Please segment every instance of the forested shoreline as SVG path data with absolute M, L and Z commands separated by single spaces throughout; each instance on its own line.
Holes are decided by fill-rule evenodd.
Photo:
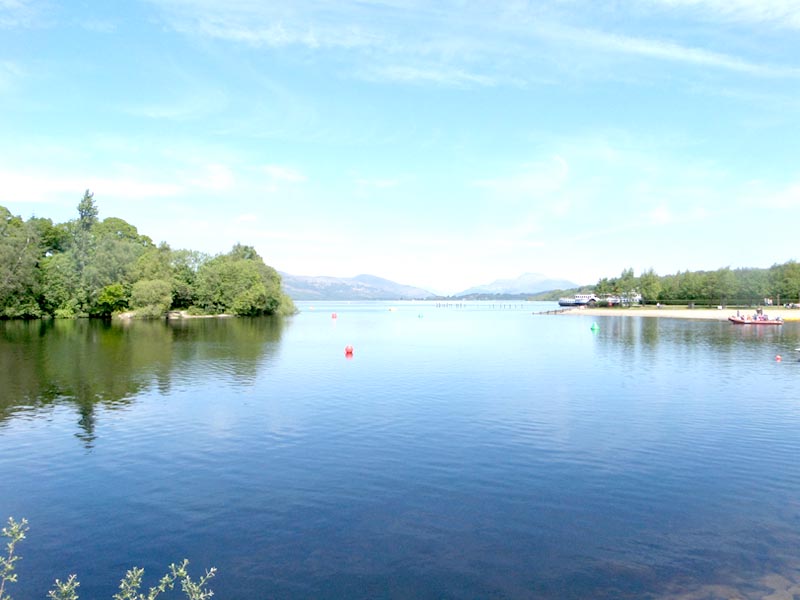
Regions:
M 282 289 L 280 274 L 265 263 L 252 246 L 236 244 L 229 253 L 213 256 L 193 250 L 173 250 L 165 243 L 156 244 L 133 225 L 113 216 L 100 220 L 93 194 L 87 189 L 77 207 L 77 217 L 64 223 L 53 223 L 50 218 L 34 217 L 25 220 L 0 205 L 0 319 L 13 319 L 97 317 L 105 318 L 127 311 L 138 317 L 161 317 L 169 311 L 178 310 L 199 315 L 229 314 L 247 316 L 295 313 L 293 301 Z M 714 271 L 687 271 L 659 277 L 652 268 L 635 277 L 633 269 L 624 269 L 619 277 L 602 278 L 594 285 L 537 294 L 532 299 L 552 299 L 578 292 L 625 297 L 641 296 L 644 303 L 725 305 L 800 304 L 800 264 L 793 260 L 766 268 L 721 268 Z
M 50 218 L 32 217 L 25 221 L 0 205 L 0 319 L 15 319 L 96 317 L 107 318 L 124 311 L 132 311 L 136 317 L 160 317 L 172 310 L 184 310 L 192 314 L 230 314 L 242 316 L 287 315 L 296 311 L 292 301 L 282 290 L 280 275 L 263 261 L 253 247 L 236 244 L 229 253 L 213 256 L 193 250 L 173 250 L 165 243 L 156 244 L 147 236 L 139 233 L 136 227 L 114 216 L 99 220 L 99 212 L 92 193 L 87 189 L 77 206 L 78 217 L 64 223 L 53 223 Z
M 594 292 L 598 295 L 612 294 L 622 296 L 639 293 L 644 303 L 727 305 L 739 305 L 748 306 L 766 304 L 783 305 L 800 303 L 800 264 L 792 260 L 782 264 L 775 264 L 768 268 L 735 268 L 726 267 L 711 271 L 688 271 L 662 276 L 657 275 L 652 268 L 635 277 L 633 269 L 625 269 L 617 278 L 601 278 L 594 287 Z
M 632 268 L 626 269 L 617 277 L 599 279 L 596 284 L 568 290 L 558 290 L 535 295 L 531 299 L 542 300 L 556 300 L 561 296 L 577 293 L 593 293 L 601 297 L 608 296 L 630 298 L 641 295 L 642 303 L 676 305 L 688 304 L 707 305 L 732 305 L 753 306 L 767 304 L 796 306 L 800 304 L 800 264 L 792 260 L 780 264 L 775 264 L 768 268 L 735 268 L 726 267 L 711 271 L 685 271 L 660 277 L 653 269 L 648 269 L 636 277 Z

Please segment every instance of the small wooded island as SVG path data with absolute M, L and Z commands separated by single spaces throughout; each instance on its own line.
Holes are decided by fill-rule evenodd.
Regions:
M 138 317 L 162 317 L 170 311 L 183 311 L 190 315 L 211 315 L 228 314 L 241 316 L 286 315 L 296 311 L 292 301 L 282 290 L 280 274 L 265 263 L 252 246 L 236 244 L 229 253 L 212 256 L 193 250 L 173 250 L 164 242 L 157 245 L 146 235 L 139 234 L 136 227 L 121 219 L 112 217 L 99 220 L 99 212 L 92 193 L 87 189 L 78 205 L 78 217 L 65 223 L 54 223 L 48 218 L 31 217 L 27 222 L 0 205 L 0 318 L 41 318 L 110 317 L 128 310 Z

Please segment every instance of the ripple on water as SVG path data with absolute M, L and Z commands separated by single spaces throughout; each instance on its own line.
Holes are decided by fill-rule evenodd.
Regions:
M 535 317 L 522 313 L 432 311 L 425 315 L 342 309 L 334 327 L 329 315 L 297 316 L 278 340 L 255 325 L 235 330 L 229 340 L 220 325 L 191 326 L 169 336 L 152 327 L 141 352 L 127 346 L 141 370 L 120 369 L 115 396 L 68 397 L 12 404 L 0 424 L 0 452 L 11 492 L 2 494 L 0 507 L 35 520 L 42 542 L 31 534 L 33 565 L 59 571 L 86 564 L 86 597 L 111 596 L 115 590 L 99 583 L 137 562 L 154 572 L 186 554 L 198 567 L 215 564 L 222 571 L 215 589 L 220 597 L 434 597 L 651 598 L 762 597 L 791 593 L 798 580 L 800 469 L 795 364 L 774 364 L 775 347 L 793 343 L 794 330 L 758 336 L 712 324 L 610 318 L 593 334 L 584 318 Z M 341 354 L 346 343 L 357 348 L 352 361 Z

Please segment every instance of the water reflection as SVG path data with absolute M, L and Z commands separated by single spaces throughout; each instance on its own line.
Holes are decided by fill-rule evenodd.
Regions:
M 42 409 L 65 402 L 73 404 L 78 412 L 79 438 L 90 448 L 96 438 L 96 407 L 115 409 L 129 404 L 139 395 L 153 389 L 167 395 L 174 385 L 225 373 L 237 386 L 252 383 L 278 350 L 283 329 L 288 320 L 265 317 L 234 319 L 196 319 L 180 321 L 151 321 L 105 322 L 94 320 L 58 320 L 22 322 L 0 322 L 0 369 L 5 379 L 0 396 L 0 426 L 18 412 Z
M 267 320 L 130 324 L 113 328 L 90 323 L 0 324 L 0 356 L 6 373 L 14 373 L 14 402 L 4 399 L 6 426 L 0 421 L 0 447 L 5 475 L 0 514 L 26 516 L 37 528 L 29 543 L 19 597 L 40 597 L 54 576 L 79 566 L 84 597 L 111 597 L 120 568 L 139 563 L 151 574 L 178 556 L 221 569 L 214 587 L 220 597 L 385 597 L 450 598 L 746 598 L 787 597 L 800 587 L 796 548 L 800 547 L 800 409 L 796 361 L 775 362 L 776 347 L 798 348 L 799 323 L 759 332 L 721 323 L 614 317 L 599 320 L 596 334 L 583 316 L 532 317 L 519 311 L 431 310 L 420 320 L 420 305 L 369 304 L 310 310 L 290 321 L 290 331 Z M 72 436 L 78 418 L 93 450 L 86 453 Z M 117 368 L 114 391 L 102 390 L 98 380 Z M 357 348 L 352 362 L 341 354 L 346 343 Z M 82 382 L 78 367 L 96 380 Z

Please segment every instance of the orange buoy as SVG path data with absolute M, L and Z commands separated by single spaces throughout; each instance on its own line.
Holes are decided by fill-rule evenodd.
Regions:
M 349 345 L 347 345 L 344 350 L 345 355 L 348 356 L 352 356 L 354 351 L 353 346 Z

